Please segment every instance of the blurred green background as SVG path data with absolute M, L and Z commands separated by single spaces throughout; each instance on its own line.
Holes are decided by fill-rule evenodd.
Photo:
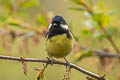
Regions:
M 102 42 L 101 42 L 97 39 L 93 38 L 91 39 L 90 40 L 91 36 L 85 35 L 81 35 L 81 30 L 85 28 L 85 22 L 89 18 L 85 16 L 83 12 L 79 11 L 70 10 L 69 8 L 78 6 L 76 4 L 69 0 L 0 0 L 0 29 L 2 33 L 2 30 L 6 32 L 8 31 L 8 34 L 11 34 L 14 29 L 17 36 L 17 34 L 22 34 L 22 32 L 28 33 L 30 32 L 34 32 L 31 30 L 35 30 L 33 29 L 34 27 L 37 32 L 37 30 L 42 31 L 45 27 L 45 31 L 50 21 L 44 21 L 44 17 L 43 16 L 48 17 L 48 12 L 51 20 L 52 16 L 58 15 L 62 15 L 67 21 L 70 26 L 71 31 L 72 29 L 73 34 L 79 38 L 79 45 L 86 45 L 91 48 L 103 49 L 102 48 L 103 46 L 108 48 L 113 52 L 115 52 L 111 45 L 106 39 Z M 22 39 L 26 36 L 19 37 L 15 37 L 15 41 L 11 41 L 10 42 L 11 38 L 10 36 L 5 36 L 6 34 L 0 37 L 0 55 L 7 55 L 23 57 L 30 57 L 46 59 L 47 55 L 45 51 L 45 39 L 43 33 L 44 32 L 40 32 L 41 36 L 38 35 L 31 39 L 31 33 L 26 35 L 30 36 L 30 40 L 26 39 Z M 35 80 L 37 72 L 39 71 L 35 71 L 34 68 L 36 66 L 42 68 L 42 63 L 27 63 L 27 75 L 25 76 L 23 72 L 22 65 L 20 62 L 3 60 L 0 60 L 0 80 Z M 75 63 L 78 65 L 88 70 L 102 75 L 103 74 L 107 74 L 106 77 L 107 78 L 111 80 L 117 80 L 117 77 L 116 77 L 119 64 L 116 65 L 118 66 L 110 70 L 105 73 L 100 73 L 99 71 L 100 67 L 99 58 L 95 56 L 91 57 L 87 57 Z M 103 0 L 103 7 L 105 11 L 114 10 L 117 12 L 110 18 L 110 22 L 108 22 L 112 25 L 118 26 L 117 28 L 118 30 L 115 34 L 115 38 L 113 38 L 119 48 L 120 48 L 119 30 L 119 25 L 120 25 L 119 21 L 120 15 L 120 4 L 119 6 L 120 0 Z M 64 76 L 65 72 L 65 66 L 58 65 L 54 65 L 52 66 L 48 66 L 48 67 L 45 72 L 45 73 L 47 80 L 62 80 Z M 77 71 L 73 69 L 72 70 L 72 74 L 71 72 L 70 80 L 85 80 L 86 75 Z M 72 51 L 71 54 L 67 57 L 70 62 L 74 62 L 76 57 Z M 17 10 L 14 9 L 18 6 L 16 6 L 20 1 L 27 1 Z M 32 26 L 33 28 L 28 28 L 30 23 L 30 27 Z M 13 5 L 14 8 L 10 8 L 12 7 L 9 5 Z M 95 0 L 93 1 L 97 2 L 100 0 Z M 9 4 L 9 1 L 11 1 L 11 4 Z M 22 27 L 21 24 L 25 24 Z M 80 55 L 83 52 L 79 52 Z M 42 18 L 41 19 L 41 15 L 43 15 Z M 7 28 L 6 30 L 6 26 L 7 24 Z M 26 25 L 28 26 L 26 29 Z M 64 59 L 60 59 L 58 60 L 62 60 Z M 23 42 L 20 41 L 23 40 Z M 36 43 L 38 44 L 33 44 Z

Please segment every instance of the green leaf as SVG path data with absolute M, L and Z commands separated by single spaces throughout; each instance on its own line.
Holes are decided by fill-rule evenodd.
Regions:
M 88 57 L 92 56 L 92 52 L 89 48 L 89 51 L 88 49 L 84 56 L 87 57 Z
M 80 31 L 83 36 L 91 35 L 91 31 L 88 29 L 85 28 Z
M 109 20 L 109 16 L 107 15 L 103 12 L 98 10 L 97 12 L 97 10 L 95 11 L 94 12 L 92 17 L 94 18 L 92 19 L 99 23 L 102 23 L 104 25 L 108 24 Z
M 46 80 L 46 78 L 44 74 L 44 73 L 39 72 L 37 75 L 36 80 Z
M 3 22 L 7 20 L 6 16 L 5 16 L 1 14 L 0 15 L 0 21 Z
M 84 30 L 81 30 L 81 32 L 83 35 L 87 35 L 89 32 L 90 31 L 86 29 L 82 29 Z
M 12 5 L 11 4 L 11 0 L 2 0 L 2 1 L 8 9 L 11 9 Z
M 104 15 L 100 12 L 94 12 L 93 17 L 93 18 L 96 22 L 100 22 L 101 20 L 101 16 Z
M 88 49 L 86 52 L 82 53 L 77 53 L 82 55 L 78 55 L 81 56 L 74 61 L 76 62 L 80 61 L 85 58 L 93 56 L 92 55 L 92 50 Z
M 22 26 L 22 25 L 15 23 L 8 23 L 9 26 L 15 28 L 23 29 L 27 29 L 27 28 Z
M 26 0 L 20 4 L 20 7 L 23 8 L 28 8 L 34 6 L 38 4 L 37 0 Z
M 83 4 L 85 0 L 70 0 L 77 4 L 82 5 Z
M 98 6 L 100 10 L 103 9 L 103 0 L 99 0 L 98 2 Z
M 79 39 L 79 37 L 78 36 L 74 36 L 74 38 L 77 42 Z
M 36 17 L 36 19 L 41 25 L 45 26 L 49 25 L 48 24 L 46 17 L 42 14 L 38 14 Z
M 99 32 L 95 32 L 93 36 L 93 38 L 100 39 L 108 37 L 107 36 L 107 35 Z
M 111 26 L 112 27 L 107 27 L 107 31 L 109 36 L 111 36 L 118 30 L 117 27 Z
M 13 28 L 26 29 L 27 29 L 26 25 L 23 25 L 22 21 L 20 20 L 19 20 L 12 18 L 8 18 L 8 25 L 12 28 Z
M 3 26 L 7 20 L 7 18 L 4 14 L 0 14 L 0 27 L 4 27 Z
M 85 11 L 85 9 L 83 8 L 69 8 L 70 10 L 79 11 Z

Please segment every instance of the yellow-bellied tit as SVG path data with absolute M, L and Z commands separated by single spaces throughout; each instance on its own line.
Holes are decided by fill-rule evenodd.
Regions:
M 73 43 L 73 36 L 71 32 L 68 28 L 68 26 L 66 22 L 62 16 L 58 16 L 58 15 L 54 17 L 51 22 L 48 29 L 49 29 L 46 35 L 46 50 L 48 54 L 48 56 L 49 56 L 51 60 L 51 63 L 52 65 L 54 60 L 53 57 L 58 58 L 64 58 L 67 64 L 69 65 L 69 63 L 65 57 L 71 52 Z

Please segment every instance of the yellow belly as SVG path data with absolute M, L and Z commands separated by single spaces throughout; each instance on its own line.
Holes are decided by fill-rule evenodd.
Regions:
M 72 39 L 67 38 L 67 35 L 65 34 L 61 34 L 63 35 L 59 35 L 52 37 L 52 38 L 47 40 L 46 45 L 46 50 L 48 54 L 49 57 L 62 58 L 66 56 L 71 52 L 72 48 Z

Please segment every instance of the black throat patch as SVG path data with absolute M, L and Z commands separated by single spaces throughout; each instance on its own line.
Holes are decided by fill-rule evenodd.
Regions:
M 70 40 L 71 38 L 70 31 L 59 26 L 58 27 L 54 27 L 52 26 L 49 30 L 48 34 L 47 32 L 48 39 L 54 36 L 63 34 L 67 34 L 67 36 Z

